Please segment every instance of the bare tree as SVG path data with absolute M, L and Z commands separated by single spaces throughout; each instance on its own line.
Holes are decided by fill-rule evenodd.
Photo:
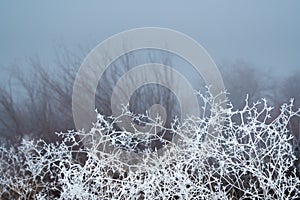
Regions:
M 235 108 L 242 109 L 245 103 L 244 100 L 248 95 L 248 101 L 251 103 L 256 101 L 262 98 L 267 96 L 272 87 L 271 75 L 267 72 L 259 71 L 249 64 L 243 61 L 238 61 L 230 65 L 223 66 L 223 70 L 224 76 L 223 76 L 226 88 L 229 94 L 230 101 L 231 101 Z
M 0 107 L 2 110 L 0 118 L 0 127 L 2 130 L 2 134 L 12 139 L 16 136 L 19 140 L 26 135 L 33 137 L 42 137 L 49 141 L 57 139 L 53 133 L 75 129 L 72 113 L 72 95 L 73 85 L 77 71 L 82 61 L 82 56 L 74 55 L 67 50 L 57 56 L 57 69 L 52 72 L 37 59 L 30 59 L 28 64 L 32 67 L 30 72 L 23 73 L 20 66 L 12 68 L 12 79 L 14 83 L 10 82 L 1 88 Z M 108 70 L 106 70 L 99 82 L 95 98 L 96 99 L 95 106 L 101 114 L 108 116 L 112 115 L 111 104 L 111 97 L 113 90 L 121 76 L 135 66 L 145 63 L 152 62 L 170 65 L 171 60 L 169 59 L 168 55 L 161 52 L 151 52 L 138 57 L 130 53 L 123 56 L 118 60 L 112 63 Z M 169 128 L 175 115 L 180 115 L 174 94 L 166 88 L 156 84 L 151 84 L 137 89 L 130 100 L 129 105 L 129 109 L 134 113 L 145 113 L 154 104 L 160 104 L 164 106 L 168 116 L 165 123 Z M 141 73 L 141 78 L 147 75 Z M 16 95 L 16 89 L 21 92 Z M 170 78 L 170 82 L 172 77 L 160 77 L 163 78 Z M 130 84 L 136 84 L 132 81 Z

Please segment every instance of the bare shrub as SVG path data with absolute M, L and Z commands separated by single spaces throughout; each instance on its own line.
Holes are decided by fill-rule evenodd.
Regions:
M 174 138 L 170 141 L 157 136 L 154 138 L 146 133 L 136 132 L 131 134 L 140 139 L 134 144 L 130 139 L 130 135 L 125 131 L 121 132 L 114 129 L 114 125 L 122 116 L 109 119 L 98 113 L 97 122 L 89 132 L 76 132 L 58 133 L 63 139 L 62 144 L 47 144 L 42 141 L 35 142 L 23 140 L 22 145 L 14 149 L 0 148 L 1 161 L 0 190 L 2 199 L 20 198 L 55 199 L 247 199 L 251 198 L 260 199 L 294 199 L 299 197 L 300 186 L 299 173 L 294 164 L 296 160 L 290 142 L 293 136 L 289 133 L 288 126 L 289 120 L 293 117 L 299 117 L 299 110 L 294 112 L 292 103 L 282 105 L 278 116 L 272 121 L 268 122 L 272 108 L 268 107 L 265 101 L 249 105 L 247 101 L 245 107 L 240 110 L 233 110 L 230 104 L 224 109 L 209 95 L 199 95 L 206 105 L 211 108 L 211 116 L 197 117 L 193 116 L 180 123 L 173 124 L 168 130 L 174 132 Z M 141 143 L 148 144 L 154 139 L 166 143 L 162 150 L 146 148 L 137 148 Z M 147 122 L 147 126 L 160 127 L 159 121 L 153 119 Z M 75 148 L 87 138 L 89 142 L 89 148 Z M 85 154 L 86 160 L 80 163 L 74 155 Z M 238 115 L 240 119 L 239 125 L 231 119 Z M 122 115 L 133 115 L 126 109 Z M 130 162 L 137 155 L 138 160 Z

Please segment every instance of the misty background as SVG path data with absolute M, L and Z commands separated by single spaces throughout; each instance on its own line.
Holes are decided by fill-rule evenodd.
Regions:
M 153 1 L 149 2 L 133 1 L 112 1 L 108 2 L 100 1 L 57 1 L 45 2 L 29 0 L 30 1 L 0 1 L 0 68 L 1 72 L 0 121 L 1 135 L 13 139 L 15 135 L 34 134 L 42 134 L 47 138 L 50 133 L 74 128 L 70 111 L 70 94 L 75 73 L 83 59 L 93 47 L 109 37 L 122 31 L 134 28 L 151 26 L 168 28 L 176 30 L 186 34 L 201 44 L 208 52 L 221 70 L 230 99 L 237 108 L 241 108 L 247 93 L 252 102 L 265 96 L 278 112 L 281 102 L 288 102 L 290 98 L 296 98 L 295 105 L 299 107 L 300 87 L 299 79 L 300 73 L 300 25 L 300 1 L 236 1 L 232 0 L 226 1 Z M 297 135 L 299 131 L 299 120 L 295 119 L 290 130 Z M 101 100 L 97 103 L 102 105 L 108 98 Z M 107 92 L 108 86 L 103 86 Z

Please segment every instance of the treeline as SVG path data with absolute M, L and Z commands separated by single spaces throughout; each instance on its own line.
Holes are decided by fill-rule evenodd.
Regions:
M 74 55 L 69 50 L 59 54 L 55 67 L 51 68 L 42 64 L 38 59 L 31 59 L 26 63 L 26 67 L 22 65 L 10 67 L 11 73 L 9 81 L 0 87 L 0 133 L 1 139 L 7 141 L 15 143 L 20 142 L 23 137 L 38 138 L 42 138 L 47 141 L 54 141 L 59 140 L 54 133 L 75 129 L 72 113 L 72 91 L 76 73 L 83 59 L 83 56 Z M 279 113 L 280 105 L 285 102 L 289 102 L 292 97 L 294 100 L 295 109 L 300 108 L 300 71 L 291 71 L 289 76 L 279 79 L 274 76 L 271 70 L 260 70 L 242 61 L 238 61 L 228 65 L 224 65 L 220 67 L 230 101 L 237 110 L 243 108 L 248 93 L 248 102 L 254 102 L 262 98 L 266 98 L 269 105 L 274 106 L 274 118 Z M 111 115 L 110 102 L 110 98 L 114 86 L 123 73 L 127 71 L 136 62 L 137 58 L 133 55 L 126 55 L 107 70 L 99 83 L 95 99 L 97 108 L 99 112 L 105 115 Z M 145 112 L 146 108 L 150 106 L 154 103 L 160 103 L 167 107 L 167 115 L 172 115 L 167 120 L 169 124 L 178 111 L 176 101 L 171 91 L 159 87 L 154 90 L 140 90 L 141 94 L 135 93 L 131 100 L 130 109 L 134 112 Z M 299 119 L 291 119 L 289 130 L 299 139 Z M 165 56 L 167 55 L 161 55 L 154 58 L 165 64 L 170 64 L 172 61 Z M 149 61 L 153 61 L 153 55 L 148 58 L 143 58 L 144 62 Z M 204 84 L 200 79 L 198 84 Z

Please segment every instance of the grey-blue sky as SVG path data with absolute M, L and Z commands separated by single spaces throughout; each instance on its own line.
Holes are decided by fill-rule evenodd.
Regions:
M 237 1 L 232 0 L 226 1 L 144 1 L 77 1 L 73 0 L 61 1 L 56 0 L 50 1 L 7 1 L 0 1 L 0 65 L 7 66 L 12 63 L 31 56 L 39 55 L 43 61 L 50 62 L 54 60 L 55 46 L 62 44 L 71 49 L 79 45 L 88 45 L 92 47 L 112 35 L 131 28 L 149 26 L 154 26 L 170 28 L 183 32 L 195 39 L 204 46 L 217 63 L 230 62 L 241 59 L 261 68 L 271 68 L 278 74 L 286 74 L 292 70 L 300 68 L 300 1 L 293 0 L 283 1 L 272 0 L 264 1 L 257 0 L 251 1 Z

